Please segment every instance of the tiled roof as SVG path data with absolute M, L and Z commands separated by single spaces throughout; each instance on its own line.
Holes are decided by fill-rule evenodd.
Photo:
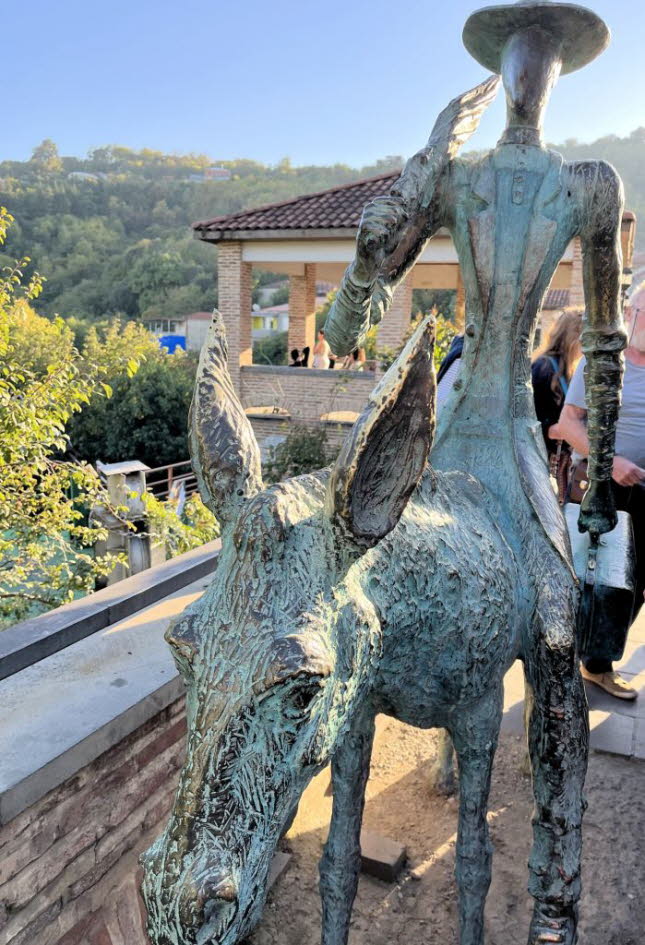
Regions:
M 547 292 L 543 306 L 542 305 L 543 310 L 557 310 L 566 308 L 569 305 L 570 293 L 569 289 L 552 289 Z
M 401 172 L 397 171 L 316 193 L 304 195 L 290 200 L 232 214 L 193 224 L 193 229 L 202 232 L 206 239 L 209 232 L 234 231 L 324 229 L 341 229 L 358 227 L 362 211 L 366 203 L 374 197 L 386 195 Z
M 284 231 L 338 229 L 357 229 L 365 204 L 375 197 L 387 195 L 400 174 L 400 170 L 295 198 L 194 223 L 193 228 L 201 238 L 217 240 L 225 232 Z M 622 219 L 626 223 L 634 219 L 634 215 L 626 210 Z M 562 307 L 563 302 L 551 306 L 555 308 Z M 552 290 L 551 294 L 567 290 Z

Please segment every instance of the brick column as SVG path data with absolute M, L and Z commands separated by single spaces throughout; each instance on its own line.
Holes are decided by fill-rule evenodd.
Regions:
M 395 291 L 391 307 L 380 324 L 378 331 L 378 347 L 396 349 L 400 347 L 410 322 L 412 309 L 412 279 L 410 273 Z
M 571 277 L 569 305 L 583 308 L 585 305 L 583 279 L 583 267 L 581 241 L 577 236 L 573 242 L 573 260 L 571 270 Z
M 252 318 L 252 265 L 242 260 L 242 242 L 222 242 L 218 248 L 218 307 L 223 319 L 228 339 L 229 359 L 228 367 L 236 392 L 240 393 L 240 366 L 252 364 L 252 342 L 251 338 Z
M 465 289 L 461 271 L 461 267 L 458 268 L 457 287 L 455 313 L 455 325 L 459 333 L 463 333 L 465 328 L 466 303 L 465 294 Z
M 288 352 L 295 348 L 301 351 L 307 345 L 311 350 L 309 365 L 313 360 L 313 349 L 316 340 L 315 333 L 316 275 L 316 264 L 304 265 L 304 275 L 290 276 L 289 285 L 289 313 Z

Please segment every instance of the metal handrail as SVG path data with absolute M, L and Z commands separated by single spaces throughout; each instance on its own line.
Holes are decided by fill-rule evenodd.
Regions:
M 146 485 L 159 500 L 167 498 L 174 483 L 183 481 L 186 495 L 191 495 L 198 491 L 196 476 L 192 468 L 192 460 L 186 460 L 151 469 L 146 472 Z M 166 473 L 159 478 L 150 478 L 156 473 Z

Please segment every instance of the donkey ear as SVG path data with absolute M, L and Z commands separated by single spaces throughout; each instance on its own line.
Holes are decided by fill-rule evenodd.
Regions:
M 235 393 L 227 367 L 228 352 L 223 320 L 216 310 L 208 334 L 201 352 L 189 420 L 189 445 L 194 470 L 203 500 L 224 526 L 236 519 L 243 502 L 263 489 L 259 449 L 249 421 Z
M 412 493 L 424 472 L 434 433 L 435 376 L 432 358 L 435 332 L 434 318 L 428 317 L 420 326 L 372 394 L 365 409 L 355 424 L 332 470 L 327 490 L 327 510 L 334 526 L 342 536 L 365 548 L 373 546 L 396 526 Z

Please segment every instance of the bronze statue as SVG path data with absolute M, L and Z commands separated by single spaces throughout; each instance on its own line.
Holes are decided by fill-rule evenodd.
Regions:
M 524 660 L 529 699 L 528 728 L 536 805 L 529 885 L 535 901 L 528 942 L 573 945 L 576 939 L 587 728 L 586 705 L 577 665 L 574 630 L 577 591 L 565 527 L 549 478 L 530 388 L 529 357 L 539 304 L 565 248 L 575 235 L 583 237 L 588 315 L 583 340 L 589 366 L 590 486 L 580 525 L 601 534 L 615 523 L 609 485 L 624 338 L 619 313 L 621 185 L 613 169 L 602 163 L 568 164 L 542 146 L 540 129 L 547 98 L 559 74 L 580 67 L 600 52 L 609 38 L 605 25 L 591 12 L 570 4 L 526 3 L 484 9 L 469 18 L 463 35 L 467 47 L 486 67 L 502 74 L 508 101 L 508 126 L 497 149 L 473 163 L 455 157 L 496 88 L 491 80 L 449 105 L 425 148 L 409 162 L 392 194 L 367 206 L 358 235 L 356 260 L 349 268 L 325 328 L 332 350 L 351 351 L 386 309 L 393 289 L 440 225 L 450 228 L 461 260 L 469 313 L 462 375 L 442 416 L 428 464 L 435 420 L 431 321 L 422 325 L 375 391 L 332 469 L 263 489 L 257 445 L 226 371 L 226 345 L 217 315 L 201 356 L 191 420 L 191 449 L 203 496 L 222 523 L 222 553 L 210 589 L 178 619 L 167 635 L 187 684 L 189 724 L 188 755 L 167 829 L 145 856 L 144 893 L 153 945 L 233 945 L 247 934 L 261 915 L 270 860 L 281 832 L 310 778 L 331 759 L 334 788 L 333 818 L 321 866 L 324 945 L 346 945 L 360 862 L 360 827 L 376 712 L 384 712 L 419 727 L 444 727 L 452 737 L 459 761 L 460 802 L 457 856 L 461 945 L 483 945 L 483 908 L 490 879 L 491 852 L 486 823 L 487 796 L 501 718 L 503 675 L 518 655 Z

